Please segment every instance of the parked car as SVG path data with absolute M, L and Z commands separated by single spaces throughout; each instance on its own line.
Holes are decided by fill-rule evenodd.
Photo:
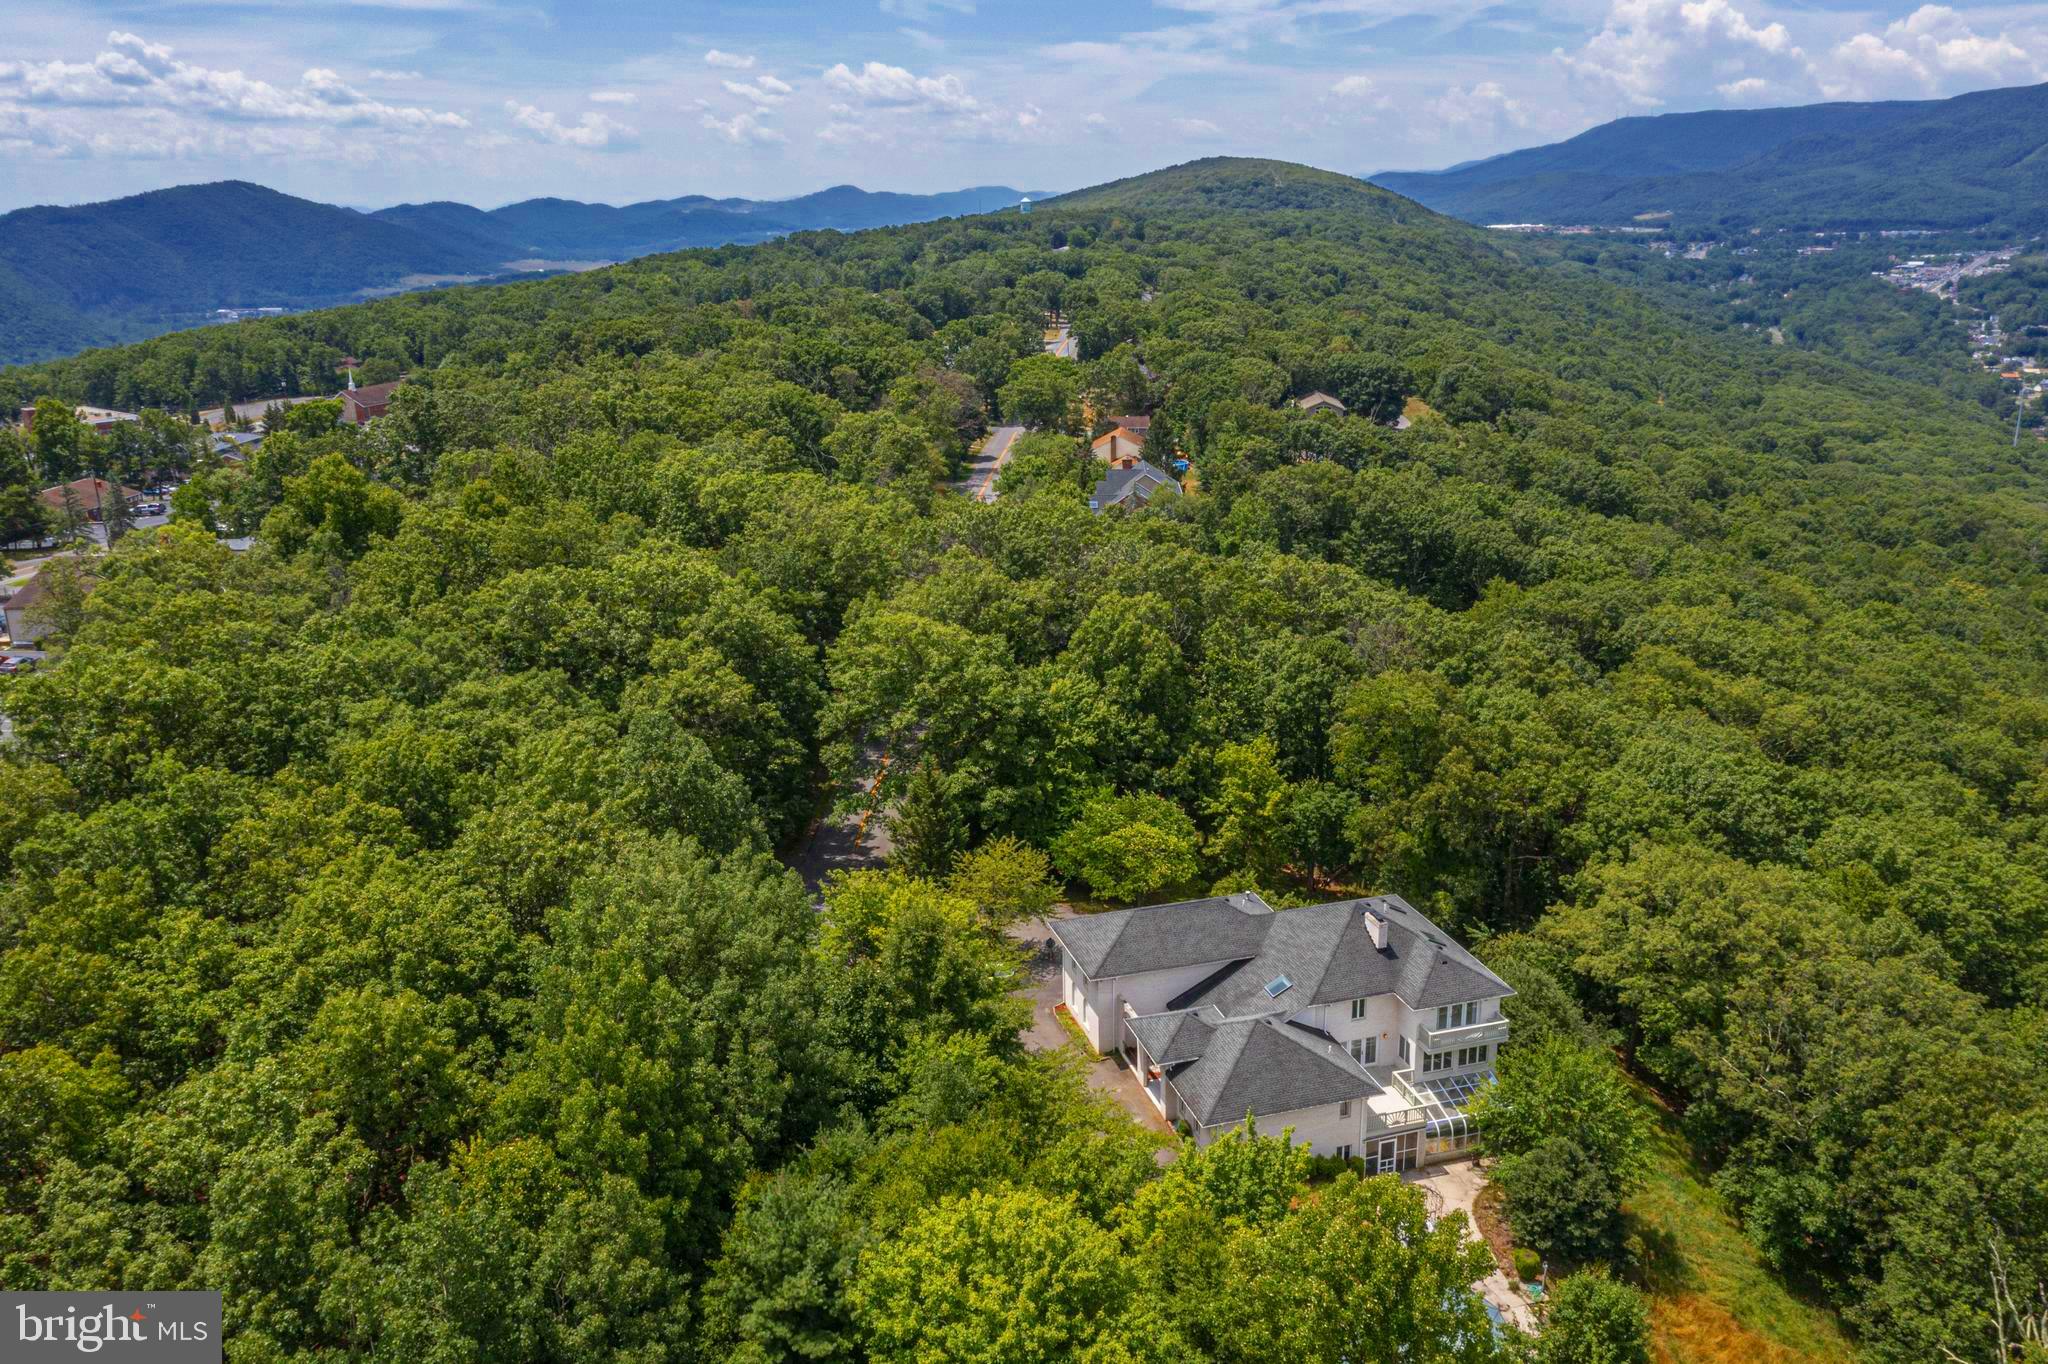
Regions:
M 0 676 L 13 675 L 17 673 L 33 671 L 37 665 L 34 659 L 6 655 L 0 657 Z

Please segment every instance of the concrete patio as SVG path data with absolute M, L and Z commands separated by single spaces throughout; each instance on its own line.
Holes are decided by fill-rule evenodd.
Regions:
M 1440 1218 L 1454 1211 L 1465 1213 L 1467 1238 L 1484 1244 L 1478 1232 L 1474 1204 L 1486 1181 L 1477 1161 L 1469 1159 L 1404 1173 L 1401 1180 L 1424 1191 L 1432 1216 Z M 1532 1335 L 1539 1329 L 1531 1303 L 1496 1265 L 1479 1286 L 1482 1297 L 1500 1312 L 1505 1321 Z

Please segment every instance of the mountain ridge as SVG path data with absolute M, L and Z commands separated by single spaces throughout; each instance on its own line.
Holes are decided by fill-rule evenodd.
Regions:
M 618 206 L 555 198 L 528 199 L 489 210 L 449 201 L 396 205 L 368 212 L 304 199 L 240 179 L 161 189 L 92 204 L 25 207 L 0 216 L 0 363 L 28 362 L 205 323 L 223 308 L 327 306 L 421 284 L 490 278 L 527 263 L 608 262 L 671 250 L 758 241 L 791 232 L 895 225 L 1008 206 L 1027 192 L 991 185 L 922 196 L 839 185 L 781 200 L 716 199 L 698 194 Z
M 2048 225 L 2048 161 L 2038 129 L 2048 124 L 2048 84 L 1972 92 L 1942 100 L 1828 103 L 1757 110 L 1719 110 L 1633 116 L 1597 126 L 1562 142 L 1515 151 L 1436 172 L 1381 172 L 1371 181 L 1442 212 L 1474 222 L 1531 221 L 1620 225 L 1645 214 L 1670 212 L 1681 226 L 1724 227 L 1755 225 L 1860 230 L 1883 227 L 1950 229 L 1996 227 L 2035 232 Z

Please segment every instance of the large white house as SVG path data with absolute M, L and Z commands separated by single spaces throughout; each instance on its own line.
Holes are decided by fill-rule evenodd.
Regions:
M 1390 1171 L 1441 1161 L 1468 1149 L 1473 1132 L 1465 1108 L 1478 1087 L 1492 1079 L 1492 1060 L 1509 1027 L 1499 1007 L 1513 989 L 1398 896 L 1378 896 L 1276 912 L 1254 892 L 1054 920 L 1049 928 L 1062 948 L 1064 1002 L 1098 1051 L 1121 1050 L 1161 1114 L 1204 1144 L 1253 1116 L 1265 1132 L 1289 1128 L 1318 1154 L 1365 1157 L 1369 1170 Z

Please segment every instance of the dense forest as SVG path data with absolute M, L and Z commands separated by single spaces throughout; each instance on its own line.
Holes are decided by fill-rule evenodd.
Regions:
M 235 1360 L 1487 1360 L 1520 1354 L 1459 1290 L 1488 1266 L 1395 1181 L 1315 1169 L 1266 1133 L 1157 1166 L 1153 1142 L 1054 1057 L 1022 1052 L 1006 919 L 1048 901 L 1047 853 L 1075 893 L 1130 901 L 1252 885 L 1294 903 L 1345 885 L 1399 892 L 1473 945 L 1520 990 L 1502 1084 L 1572 1046 L 1614 1050 L 1669 1106 L 1770 1265 L 1839 1307 L 1871 1361 L 1995 1363 L 2048 1281 L 2048 481 L 1979 404 L 1891 375 L 1696 325 L 1623 286 L 1344 178 L 1271 163 L 1212 161 L 1082 193 L 1035 212 L 686 253 L 529 285 L 457 290 L 194 334 L 0 374 L 0 397 L 165 406 L 324 387 L 344 353 L 406 381 L 388 418 L 361 432 L 310 421 L 272 435 L 244 467 L 199 467 L 167 528 L 126 536 L 59 605 L 57 663 L 0 685 L 17 740 L 0 752 L 0 1279 L 17 1289 L 137 1283 L 223 1289 Z M 896 865 L 827 883 L 822 914 L 781 863 L 825 794 L 871 788 L 903 830 Z M 1086 414 L 1135 411 L 1194 467 L 1191 491 L 1128 515 L 1089 512 Z M 1039 426 L 986 506 L 943 487 L 993 417 Z M 1559 1302 L 1548 1360 L 1630 1359 L 1575 1344 L 1570 1322 L 1621 1312 L 1592 1273 Z M 1284 400 L 1315 387 L 1368 412 L 1394 393 L 1414 424 L 1302 414 Z M 1071 318 L 1079 361 L 1040 353 L 1047 310 Z M 25 468 L 45 458 L 43 421 L 0 453 Z M 1502 1143 L 1545 1117 L 1530 1104 L 1489 1128 Z

